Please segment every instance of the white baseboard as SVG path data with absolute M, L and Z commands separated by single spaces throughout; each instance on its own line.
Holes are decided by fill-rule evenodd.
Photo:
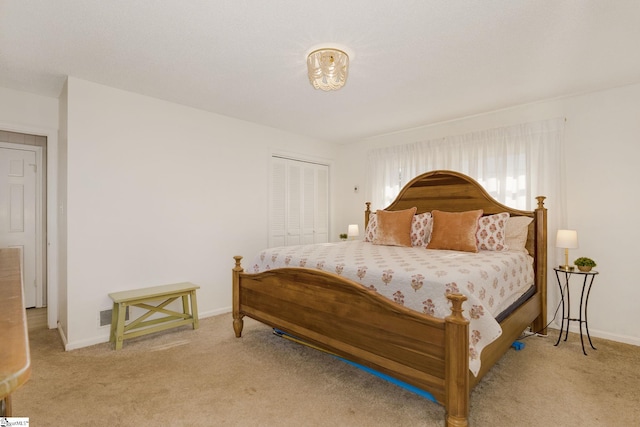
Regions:
M 599 338 L 622 343 L 638 346 L 640 346 L 640 338 L 616 334 L 604 331 L 599 330 L 595 330 L 590 328 L 589 333 L 592 338 Z M 571 324 L 569 327 L 569 331 L 573 333 L 579 334 L 580 332 L 578 325 Z M 555 325 L 548 328 L 553 329 L 559 332 L 559 327 Z M 584 337 L 586 340 L 586 331 L 583 330 Z
M 68 351 L 77 349 L 97 344 L 108 342 L 110 330 L 108 327 L 102 327 L 100 328 L 106 330 L 98 336 L 83 340 L 70 343 L 68 342 L 59 324 L 58 329 L 62 338 L 65 350 Z M 201 319 L 231 312 L 232 308 L 230 306 L 224 308 L 202 312 L 198 313 L 198 318 Z
M 90 339 L 71 343 L 68 342 L 64 332 L 59 322 L 57 328 L 65 349 L 65 351 L 68 351 L 106 342 L 110 341 L 108 334 L 104 336 L 95 337 Z M 590 330 L 590 335 L 596 338 L 600 338 L 632 345 L 640 346 L 640 338 L 616 334 L 599 330 Z M 232 311 L 232 307 L 231 306 L 203 312 L 200 312 L 198 317 L 201 319 L 228 313 Z M 570 325 L 569 331 L 575 333 L 579 334 L 580 331 L 577 325 Z M 559 326 L 554 323 L 547 328 L 559 332 Z
M 62 341 L 64 347 L 66 352 L 68 343 L 65 333 L 59 321 L 57 324 L 57 329 Z
M 104 343 L 109 341 L 108 333 L 106 336 L 93 337 L 88 339 L 65 344 L 65 350 L 68 351 L 86 347 L 97 344 Z
M 212 310 L 204 312 L 199 312 L 199 316 L 198 316 L 200 319 L 219 315 L 229 313 L 233 310 L 231 306 L 227 307 L 221 308 L 220 309 Z

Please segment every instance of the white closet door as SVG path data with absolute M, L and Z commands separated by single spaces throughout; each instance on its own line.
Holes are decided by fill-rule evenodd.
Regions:
M 285 190 L 287 198 L 287 209 L 286 213 L 287 221 L 287 225 L 285 245 L 297 245 L 302 243 L 302 224 L 303 216 L 302 203 L 303 199 L 302 197 L 303 183 L 301 177 L 303 171 L 301 165 L 296 162 L 289 161 L 287 165 L 287 185 Z
M 269 247 L 286 246 L 287 221 L 287 217 L 286 183 L 287 167 L 284 159 L 276 158 L 272 158 L 271 165 L 271 183 L 269 202 L 270 209 L 269 222 Z
M 302 190 L 302 244 L 308 244 L 315 243 L 315 237 L 314 239 L 315 229 L 316 207 L 316 193 L 315 189 L 316 183 L 316 174 L 315 165 L 307 164 L 302 168 L 302 179 L 303 183 Z
M 314 243 L 325 243 L 329 241 L 329 186 L 329 170 L 327 165 L 319 165 L 316 172 L 315 209 L 315 224 Z
M 271 177 L 269 230 L 269 246 L 279 246 L 328 242 L 328 183 L 329 177 L 328 166 L 312 163 L 276 157 L 272 157 L 271 164 Z

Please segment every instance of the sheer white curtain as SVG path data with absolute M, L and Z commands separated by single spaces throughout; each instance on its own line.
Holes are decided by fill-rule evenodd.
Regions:
M 564 191 L 564 152 L 563 148 L 564 118 L 549 120 L 483 131 L 373 150 L 368 153 L 368 181 L 373 209 L 382 209 L 390 204 L 404 185 L 420 173 L 438 169 L 454 170 L 472 176 L 495 198 L 508 206 L 524 210 L 533 210 L 536 206 L 535 196 L 546 195 L 545 207 L 553 206 L 553 214 L 549 214 L 549 230 L 555 230 L 555 224 L 561 223 L 565 216 Z
M 368 153 L 368 189 L 373 210 L 382 209 L 393 201 L 402 187 L 417 175 L 431 170 L 446 169 L 464 173 L 474 178 L 496 199 L 506 205 L 520 210 L 534 210 L 537 206 L 536 196 L 547 196 L 544 204 L 547 209 L 548 265 L 549 318 L 553 317 L 553 311 L 559 300 L 557 289 L 552 285 L 555 280 L 552 268 L 557 263 L 560 251 L 555 248 L 556 230 L 566 223 L 566 202 L 564 152 L 563 138 L 565 122 L 564 118 L 559 118 L 432 140 L 373 150 Z

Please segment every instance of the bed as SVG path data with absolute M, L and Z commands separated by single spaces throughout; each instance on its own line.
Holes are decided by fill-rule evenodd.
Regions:
M 250 317 L 311 345 L 429 392 L 446 409 L 445 425 L 453 427 L 468 425 L 470 390 L 511 346 L 527 327 L 542 334 L 546 333 L 546 303 L 547 251 L 546 210 L 543 196 L 537 197 L 537 208 L 533 211 L 515 210 L 497 202 L 474 180 L 460 173 L 451 171 L 432 171 L 416 177 L 403 188 L 394 202 L 377 215 L 400 214 L 415 207 L 414 215 L 433 212 L 460 213 L 481 210 L 482 218 L 508 213 L 510 218 L 532 219 L 526 227 L 523 250 L 531 261 L 533 287 L 513 304 L 499 322 L 500 334 L 482 349 L 476 368 L 470 371 L 470 359 L 473 365 L 473 349 L 470 345 L 469 306 L 464 314 L 463 306 L 469 297 L 464 286 L 450 290 L 444 296 L 450 305 L 450 312 L 440 317 L 409 308 L 350 278 L 312 265 L 278 266 L 258 272 L 246 272 L 241 264 L 242 256 L 236 256 L 233 271 L 233 328 L 237 337 L 241 337 L 244 316 Z M 365 226 L 369 232 L 370 206 L 368 202 L 365 212 Z

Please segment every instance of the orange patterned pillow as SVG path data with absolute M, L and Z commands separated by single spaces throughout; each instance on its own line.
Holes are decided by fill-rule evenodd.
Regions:
M 444 249 L 471 252 L 478 252 L 476 240 L 476 234 L 478 227 L 478 221 L 484 211 L 480 209 L 471 211 L 461 212 L 445 212 L 436 210 L 432 211 L 433 225 L 430 242 L 427 246 L 428 249 Z
M 372 243 L 378 245 L 405 246 L 412 246 L 411 235 L 411 227 L 413 218 L 417 209 L 414 206 L 413 208 L 399 211 L 389 211 L 379 210 L 376 212 L 377 228 L 377 232 Z
M 432 219 L 430 211 L 423 213 L 414 215 L 411 227 L 411 246 L 425 246 L 429 242 L 432 225 Z M 364 238 L 364 242 L 373 242 L 377 233 L 377 222 L 376 213 L 371 212 L 369 216 L 369 219 Z

